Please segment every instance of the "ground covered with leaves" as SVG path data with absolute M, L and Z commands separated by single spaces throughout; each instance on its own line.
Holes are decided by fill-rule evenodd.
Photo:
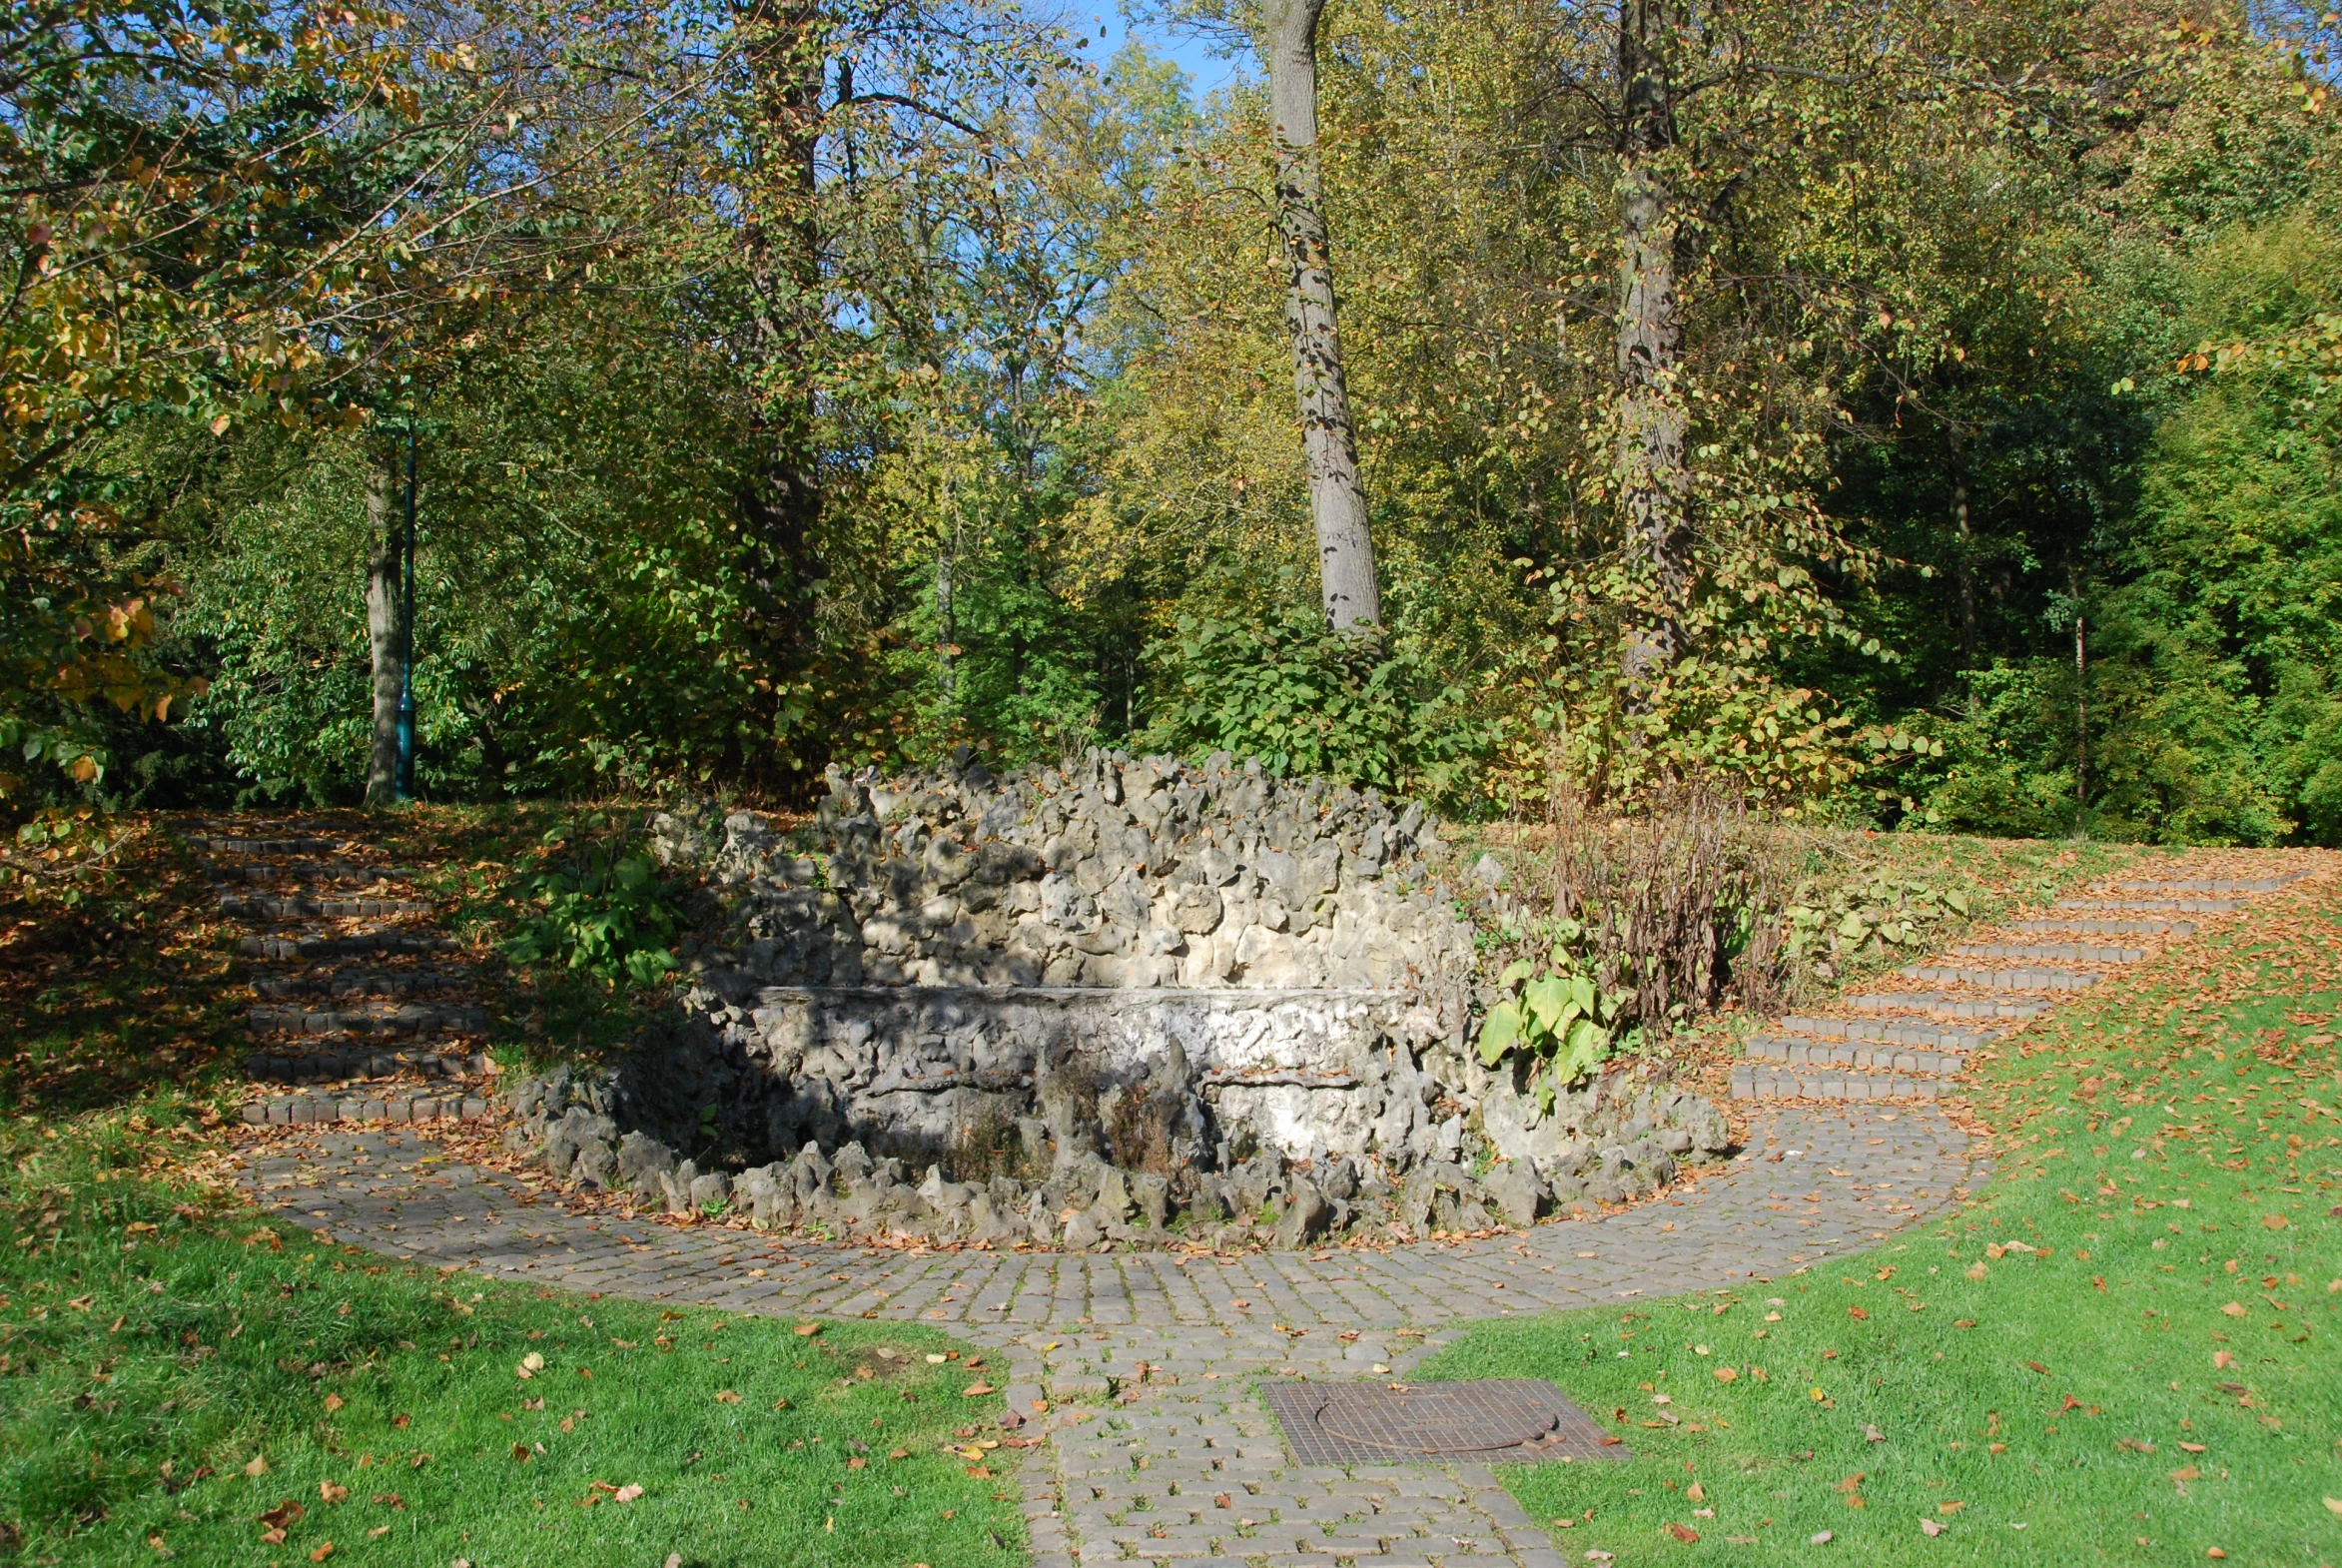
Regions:
M 682 1560 L 686 1564 L 1003 1565 L 1024 1561 L 1015 1443 L 977 1353 L 917 1329 L 745 1319 L 444 1275 L 314 1240 L 201 1180 L 242 1091 L 243 999 L 216 898 L 183 848 L 154 821 L 61 826 L 68 842 L 19 846 L 0 898 L 0 996 L 8 1021 L 0 1078 L 12 1115 L 0 1127 L 0 1558 L 37 1563 L 539 1563 Z M 453 910 L 484 958 L 541 904 L 523 878 L 606 828 L 573 811 L 417 812 L 372 831 Z M 620 1033 L 630 989 L 564 966 L 496 974 L 501 1056 L 545 1040 Z
M 1996 1176 L 1967 1206 L 1869 1254 L 1698 1297 L 1479 1325 L 1424 1370 L 1424 1377 L 1550 1376 L 1633 1447 L 1632 1463 L 1508 1468 L 1504 1481 L 1571 1559 L 1630 1564 L 1708 1557 L 1753 1564 L 1853 1552 L 1879 1563 L 2342 1563 L 2342 891 L 2323 878 L 2318 892 L 2289 896 L 1978 1056 L 1972 1110 L 1993 1136 Z

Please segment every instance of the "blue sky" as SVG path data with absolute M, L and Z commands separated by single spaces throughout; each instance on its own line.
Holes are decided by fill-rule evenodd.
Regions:
M 1172 61 L 1188 76 L 1192 96 L 1198 100 L 1217 88 L 1250 75 L 1251 61 L 1214 58 L 1208 46 L 1198 39 L 1150 20 L 1133 21 L 1116 0 L 1064 0 L 1063 18 L 1069 26 L 1084 32 L 1090 41 L 1087 52 L 1095 62 L 1109 61 L 1129 36 L 1143 43 L 1153 55 Z

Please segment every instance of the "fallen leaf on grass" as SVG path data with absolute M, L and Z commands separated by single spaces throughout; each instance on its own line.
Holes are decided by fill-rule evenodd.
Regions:
M 1859 1321 L 1867 1321 L 1870 1315 L 1866 1308 L 1859 1306 L 1850 1307 L 1850 1316 Z
M 1932 1518 L 1923 1518 L 1920 1522 L 1920 1526 L 1924 1534 L 1932 1538 L 1941 1535 L 1947 1527 L 1937 1520 Z
M 2192 1464 L 2172 1470 L 2167 1477 L 2175 1483 L 2183 1484 L 2200 1478 L 2200 1470 Z
M 2181 1450 L 2193 1454 L 2199 1454 L 2206 1451 L 2206 1445 L 2197 1443 L 2183 1441 L 2178 1444 Z
M 801 1337 L 810 1337 L 820 1334 L 823 1325 L 817 1322 L 811 1323 L 801 1323 L 796 1326 L 794 1332 Z
M 321 1543 L 318 1547 L 308 1554 L 309 1560 L 314 1563 L 326 1561 L 335 1551 L 335 1543 L 330 1540 Z
M 1698 1541 L 1700 1537 L 1698 1532 L 1683 1524 L 1671 1522 L 1665 1526 L 1667 1533 L 1680 1542 L 1687 1544 Z
M 2331 1512 L 2338 1516 L 2342 1516 L 2342 1499 L 2331 1497 L 2322 1498 L 2324 1506 Z
M 344 1399 L 337 1393 L 329 1391 L 324 1402 L 326 1410 L 330 1413 L 337 1411 L 343 1407 L 345 1403 Z
M 2263 1216 L 2262 1222 L 2265 1227 L 2272 1230 L 2279 1230 L 2287 1227 L 2288 1221 L 2284 1215 L 2277 1213 L 2268 1213 Z
M 2038 1374 L 2048 1375 L 2049 1368 L 2036 1361 L 2028 1360 L 2023 1363 L 2031 1370 Z
M 348 1487 L 331 1480 L 321 1481 L 319 1490 L 322 1499 L 329 1504 L 338 1504 L 346 1500 L 351 1495 Z
M 979 1397 L 993 1393 L 997 1390 L 987 1382 L 980 1380 L 963 1390 L 965 1397 Z
M 256 1454 L 243 1468 L 243 1473 L 250 1477 L 257 1477 L 266 1473 L 269 1467 L 264 1455 Z
M 282 1501 L 274 1508 L 257 1517 L 259 1521 L 280 1529 L 299 1521 L 306 1513 L 305 1506 L 291 1498 Z
M 2247 1315 L 2247 1310 L 2240 1302 L 2230 1301 L 2222 1306 L 2220 1310 L 2223 1314 L 2233 1317 L 2242 1317 Z
M 1939 1513 L 1948 1516 L 1956 1514 L 1964 1508 L 1964 1500 L 1943 1500 L 1938 1505 Z
M 387 1525 L 372 1528 L 368 1532 L 368 1539 L 378 1539 L 389 1532 L 393 1527 Z
M 911 1451 L 906 1448 L 898 1448 L 891 1451 L 888 1456 L 890 1460 L 899 1461 L 911 1457 Z
M 730 1389 L 718 1390 L 714 1396 L 715 1401 L 731 1404 L 738 1404 L 742 1402 L 742 1396 Z
M 2225 1350 L 2214 1351 L 2213 1358 L 2215 1369 L 2224 1369 L 2235 1363 L 2235 1358 L 2232 1352 Z
M 629 1483 L 615 1489 L 612 1495 L 612 1501 L 623 1504 L 632 1502 L 644 1494 L 644 1487 L 635 1483 Z

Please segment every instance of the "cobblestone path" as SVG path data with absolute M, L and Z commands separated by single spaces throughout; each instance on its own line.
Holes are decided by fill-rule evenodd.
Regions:
M 247 1120 L 334 1123 L 292 1140 L 261 1134 L 241 1169 L 257 1199 L 296 1222 L 390 1255 L 511 1279 L 745 1312 L 917 1321 L 947 1327 L 1008 1364 L 1010 1405 L 1051 1440 L 1025 1457 L 1024 1490 L 1037 1568 L 1110 1563 L 1559 1568 L 1562 1557 L 1482 1465 L 1434 1464 L 1304 1467 L 1289 1458 L 1256 1388 L 1263 1378 L 1401 1378 L 1467 1320 L 1751 1284 L 1857 1249 L 1957 1202 L 1987 1173 L 1948 1115 L 1894 1081 L 1928 1069 L 1946 1079 L 1957 1066 L 1849 1060 L 1828 1083 L 1801 1061 L 1760 1056 L 1741 1088 L 1760 1097 L 1747 1146 L 1726 1168 L 1641 1208 L 1458 1244 L 1217 1256 L 891 1250 L 813 1243 L 726 1228 L 677 1226 L 582 1210 L 445 1152 L 428 1121 L 398 1116 L 397 1095 L 366 1082 L 323 1089 Z M 2041 954 L 1989 954 L 2023 961 L 2021 988 L 1969 973 L 1959 951 L 1914 969 L 1930 990 L 1851 1000 L 1823 1021 L 1785 1021 L 1768 1039 L 1963 1054 L 1988 1036 L 1975 1020 L 2020 1020 L 2050 1003 Z M 2181 940 L 2173 910 L 2135 910 L 2143 900 L 2235 903 L 2245 889 L 2185 890 L 2186 874 L 2162 874 L 2156 889 L 2101 888 L 2096 907 L 2050 914 L 2068 938 L 2084 919 L 2163 925 L 2118 936 Z M 309 938 L 361 944 L 370 932 L 364 916 Z M 2097 975 L 2128 955 L 2062 961 L 2061 973 Z M 407 940 L 429 942 L 404 910 Z M 1978 936 L 1962 947 L 2021 946 Z
M 1221 1564 L 1556 1565 L 1562 1560 L 1480 1465 L 1305 1468 L 1290 1461 L 1253 1385 L 1261 1377 L 1402 1375 L 1462 1320 L 1745 1284 L 1861 1247 L 1956 1200 L 1984 1173 L 1966 1157 L 1966 1138 L 1933 1107 L 1786 1108 L 1766 1117 L 1731 1168 L 1666 1200 L 1610 1216 L 1456 1245 L 1212 1257 L 901 1251 L 803 1244 L 731 1229 L 681 1228 L 572 1211 L 500 1175 L 444 1158 L 427 1127 L 322 1131 L 304 1146 L 255 1149 L 244 1173 L 262 1200 L 295 1221 L 382 1252 L 500 1277 L 743 1311 L 938 1323 L 996 1353 L 1013 1371 L 1007 1397 L 1053 1439 L 1026 1457 L 1026 1502 L 1038 1568 L 1138 1559 Z

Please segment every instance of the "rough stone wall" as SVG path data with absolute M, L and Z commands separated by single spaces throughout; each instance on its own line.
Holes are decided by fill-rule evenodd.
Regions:
M 1417 1232 L 1637 1195 L 1725 1145 L 1723 1121 L 1706 1103 L 1617 1071 L 1562 1095 L 1547 1114 L 1506 1065 L 1484 1070 L 1467 1049 L 1476 985 L 1473 936 L 1451 889 L 1452 855 L 1423 809 L 1318 781 L 1281 782 L 1217 755 L 1199 767 L 1095 752 L 1075 763 L 998 780 L 977 764 L 884 783 L 837 776 L 813 824 L 784 835 L 755 813 L 669 812 L 653 821 L 653 848 L 668 865 L 698 869 L 725 904 L 719 935 L 686 950 L 691 986 L 610 1080 L 524 1086 L 513 1103 L 558 1170 L 596 1185 L 658 1182 L 670 1203 L 694 1207 L 747 1167 L 728 1194 L 773 1222 L 914 1226 L 918 1234 L 1083 1242 L 1157 1232 L 1175 1217 L 1244 1229 L 1267 1204 L 1303 1240 L 1371 1215 Z M 1485 1153 L 1506 1161 L 1494 1187 L 1463 1173 Z
M 771 1145 L 856 1138 L 932 1157 L 972 1126 L 1032 1114 L 1035 1077 L 1077 1058 L 1108 1090 L 1145 1080 L 1174 1047 L 1230 1145 L 1270 1147 L 1291 1158 L 1375 1154 L 1401 1167 L 1441 1149 L 1438 1087 L 1417 1066 L 1423 1053 L 1460 1046 L 1471 1013 L 1471 931 L 1436 880 L 1447 855 L 1423 810 L 1323 783 L 1281 783 L 1216 757 L 1200 768 L 1095 753 L 1078 765 L 998 781 L 976 766 L 878 786 L 837 778 L 813 826 L 784 838 L 753 814 L 660 818 L 653 844 L 670 863 L 701 863 L 736 899 L 731 944 L 696 954 L 686 1013 L 705 1017 L 725 1053 L 757 1064 L 770 1083 L 759 1099 Z

